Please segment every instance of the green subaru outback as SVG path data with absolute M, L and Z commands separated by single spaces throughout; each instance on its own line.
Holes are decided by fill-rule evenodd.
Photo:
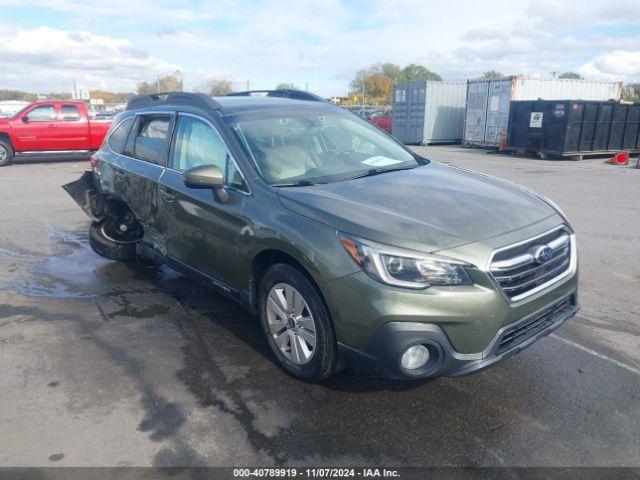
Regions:
M 90 240 L 94 251 L 110 259 L 161 263 L 211 284 L 256 314 L 275 358 L 286 372 L 305 381 L 320 381 L 332 375 L 343 364 L 393 380 L 462 375 L 478 371 L 522 350 L 561 325 L 578 311 L 576 237 L 564 214 L 549 200 L 503 180 L 426 160 L 367 122 L 306 92 L 272 91 L 261 94 L 212 98 L 199 94 L 175 93 L 135 97 L 114 123 L 100 150 L 91 158 L 93 170 L 65 188 L 91 217 Z

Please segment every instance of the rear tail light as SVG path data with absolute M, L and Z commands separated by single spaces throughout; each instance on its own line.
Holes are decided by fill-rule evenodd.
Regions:
M 95 170 L 96 167 L 98 162 L 98 158 L 97 154 L 93 154 L 90 158 L 90 163 L 92 170 Z

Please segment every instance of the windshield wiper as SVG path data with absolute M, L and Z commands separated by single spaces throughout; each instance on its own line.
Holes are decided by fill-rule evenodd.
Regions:
M 310 180 L 306 179 L 302 179 L 297 181 L 289 183 L 278 183 L 272 184 L 272 186 L 277 187 L 300 187 L 316 185 L 315 183 Z
M 420 165 L 411 165 L 409 166 L 400 167 L 392 168 L 385 168 L 379 167 L 370 169 L 362 173 L 347 178 L 344 180 L 351 180 L 380 174 L 389 172 L 412 169 L 416 168 Z

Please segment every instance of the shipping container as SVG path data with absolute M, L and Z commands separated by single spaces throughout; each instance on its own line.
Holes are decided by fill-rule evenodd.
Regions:
M 523 153 L 536 153 L 543 157 L 553 155 L 580 158 L 585 155 L 604 154 L 612 154 L 618 152 L 637 153 L 640 149 L 639 127 L 640 123 L 640 104 L 624 104 L 612 101 L 607 102 L 564 100 L 539 100 L 535 101 L 511 101 L 510 115 L 508 124 L 507 149 Z
M 459 143 L 462 139 L 464 120 L 466 89 L 466 82 L 415 81 L 399 83 L 394 87 L 392 115 L 392 135 L 405 144 L 418 144 Z
M 546 79 L 521 76 L 510 76 L 497 79 L 475 79 L 467 81 L 467 107 L 465 116 L 464 145 L 497 148 L 506 141 L 510 102 L 524 100 L 590 100 L 595 101 L 620 100 L 622 89 L 622 82 L 615 82 L 569 79 Z

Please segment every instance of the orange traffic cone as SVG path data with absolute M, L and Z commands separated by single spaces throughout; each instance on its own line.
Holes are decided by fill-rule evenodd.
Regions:
M 627 153 L 623 152 L 619 152 L 613 157 L 610 158 L 605 162 L 614 165 L 628 165 L 629 160 L 629 156 Z

